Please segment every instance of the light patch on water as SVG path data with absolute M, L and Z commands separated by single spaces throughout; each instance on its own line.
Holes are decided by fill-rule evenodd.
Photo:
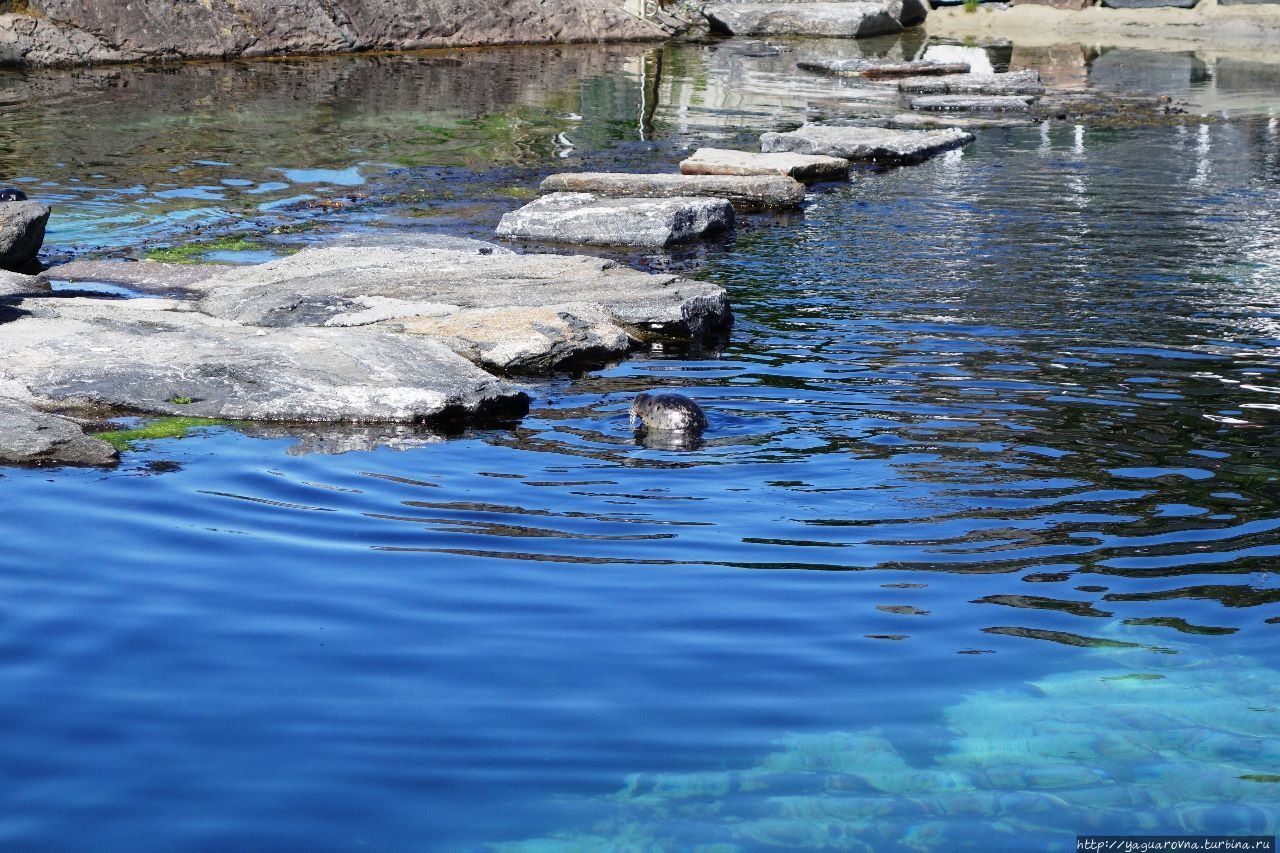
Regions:
M 945 734 L 936 753 L 926 762 L 910 762 L 881 729 L 788 735 L 756 765 L 732 770 L 630 776 L 622 790 L 593 802 L 596 821 L 589 830 L 554 832 L 548 837 L 495 846 L 505 853 L 585 849 L 838 849 L 855 851 L 986 849 L 1072 850 L 1076 834 L 1275 834 L 1280 828 L 1280 675 L 1250 658 L 1152 654 L 1142 649 L 1112 648 L 1089 653 L 1099 667 L 1055 674 L 1016 688 L 973 692 L 942 712 Z
M 282 173 L 291 183 L 312 184 L 327 184 L 343 186 L 358 186 L 365 183 L 365 179 L 357 165 L 344 169 L 287 169 L 281 168 L 274 170 Z

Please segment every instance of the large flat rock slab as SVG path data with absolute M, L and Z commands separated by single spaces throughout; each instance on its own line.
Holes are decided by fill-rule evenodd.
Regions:
M 788 152 L 834 156 L 850 160 L 887 164 L 897 164 L 918 162 L 943 152 L 969 144 L 974 138 L 972 134 L 956 128 L 940 130 L 907 130 L 872 127 L 853 127 L 806 124 L 797 130 L 785 133 L 768 132 L 761 136 L 761 148 L 764 153 Z
M 557 192 L 543 197 L 503 216 L 496 231 L 498 237 L 569 244 L 616 246 L 632 246 L 659 249 L 682 243 L 715 237 L 728 231 L 734 223 L 734 212 L 730 201 L 718 198 L 675 197 L 669 198 L 608 198 L 588 193 Z
M 712 336 L 732 322 L 726 292 L 716 285 L 671 275 L 640 272 L 606 259 L 552 254 L 520 254 L 486 242 L 446 237 L 393 238 L 365 237 L 307 249 L 290 257 L 262 265 L 234 268 L 202 282 L 205 293 L 193 307 L 227 321 L 271 328 L 306 326 L 333 328 L 372 326 L 436 338 L 468 359 L 504 373 L 534 373 L 620 356 L 651 335 L 695 338 Z
M 992 95 L 1043 95 L 1045 90 L 1039 75 L 1034 69 L 1025 69 L 1020 71 L 988 74 L 970 74 L 934 77 L 914 77 L 899 81 L 898 86 L 900 92 L 911 94 Z
M 917 0 L 887 0 L 887 2 L 815 2 L 781 3 L 754 2 L 738 3 L 716 3 L 704 7 L 703 13 L 714 30 L 741 36 L 789 35 L 856 38 L 895 33 L 923 21 L 927 13 L 927 6 Z
M 612 173 L 563 173 L 550 175 L 541 184 L 541 189 L 548 193 L 563 192 L 586 193 L 617 198 L 667 198 L 681 196 L 725 198 L 739 211 L 797 208 L 803 203 L 805 192 L 803 185 L 793 178 L 783 175 L 647 174 Z
M 843 59 L 839 58 L 817 57 L 812 59 L 796 62 L 797 67 L 809 72 L 849 77 L 862 77 L 870 79 L 964 74 L 970 71 L 968 63 L 951 63 L 920 60 L 891 61 L 861 58 Z
M 19 302 L 20 316 L 0 326 L 0 386 L 22 387 L 33 400 L 64 406 L 89 406 L 136 412 L 238 420 L 305 422 L 419 422 L 500 412 L 524 412 L 528 398 L 511 384 L 480 369 L 437 340 L 374 329 L 253 328 L 182 309 L 174 300 L 40 299 Z
M 34 262 L 43 243 L 46 225 L 51 212 L 49 207 L 33 201 L 0 202 L 0 270 L 21 271 Z
M 942 95 L 929 95 L 913 98 L 908 105 L 913 110 L 929 112 L 1027 113 L 1036 97 L 1023 95 L 998 96 Z
M 47 285 L 35 276 L 0 270 L 0 298 L 18 296 L 35 295 L 47 290 Z
M 810 183 L 822 181 L 838 181 L 847 179 L 850 169 L 850 163 L 843 158 L 787 153 L 766 154 L 728 149 L 700 148 L 679 164 L 682 173 L 686 175 L 781 175 L 803 183 Z
M 182 264 L 147 261 L 78 260 L 52 267 L 39 274 L 38 278 L 43 284 L 61 283 L 69 286 L 106 284 L 151 295 L 179 295 L 201 292 L 200 283 L 235 267 L 231 265 L 219 264 Z
M 0 397 L 0 463 L 23 465 L 109 465 L 117 459 L 119 453 L 107 442 L 84 435 L 81 426 L 70 419 L 40 411 L 27 402 Z

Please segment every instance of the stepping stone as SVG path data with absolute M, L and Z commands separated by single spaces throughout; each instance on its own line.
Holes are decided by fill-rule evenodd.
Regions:
M 916 113 L 908 113 L 894 116 L 887 121 L 888 126 L 896 128 L 913 129 L 975 128 L 1024 126 L 1035 123 L 1035 119 L 1030 115 L 990 117 L 939 115 Z
M 16 201 L 12 202 L 0 202 L 0 270 L 21 271 L 35 260 L 44 239 L 46 225 L 51 212 L 49 207 L 32 201 Z
M 743 36 L 790 35 L 858 38 L 899 32 L 924 20 L 927 14 L 927 7 L 919 0 L 886 0 L 877 2 L 718 3 L 705 7 L 703 11 L 713 30 Z
M 912 110 L 932 112 L 1029 112 L 1031 103 L 1035 100 L 1034 96 L 988 96 L 948 95 L 928 95 L 912 99 L 909 105 Z
M 738 210 L 747 211 L 771 208 L 796 208 L 804 201 L 804 187 L 793 178 L 781 175 L 738 175 L 594 173 L 563 173 L 549 176 L 540 184 L 543 192 L 589 193 L 616 198 L 658 198 L 702 196 L 727 199 Z
M 991 74 L 969 74 L 940 77 L 917 77 L 901 80 L 898 85 L 899 92 L 912 94 L 987 95 L 1040 95 L 1046 92 L 1038 73 L 1032 69 L 1026 69 L 1021 71 Z
M 543 197 L 503 216 L 496 231 L 499 237 L 572 244 L 631 246 L 660 249 L 676 244 L 717 236 L 729 230 L 735 221 L 731 202 L 721 198 L 674 197 L 670 198 L 607 198 L 588 193 L 557 192 Z
M 891 62 L 863 59 L 821 59 L 797 62 L 797 68 L 812 72 L 851 77 L 879 78 L 963 74 L 970 72 L 970 66 L 965 63 L 951 63 L 920 61 Z
M 897 164 L 918 162 L 945 151 L 964 146 L 973 141 L 973 135 L 957 128 L 941 130 L 902 130 L 874 127 L 854 127 L 805 124 L 799 129 L 786 133 L 766 133 L 761 136 L 761 148 L 765 153 L 788 152 L 834 156 L 852 160 L 889 164 Z
M 848 179 L 850 165 L 847 160 L 835 157 L 782 153 L 765 154 L 726 149 L 700 148 L 691 156 L 680 163 L 681 173 L 688 175 L 782 175 L 802 182 L 839 181 Z

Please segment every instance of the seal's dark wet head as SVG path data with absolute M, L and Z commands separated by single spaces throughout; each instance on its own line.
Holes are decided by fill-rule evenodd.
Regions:
M 646 393 L 640 394 L 633 400 L 630 411 L 633 424 L 637 417 L 641 423 L 641 428 L 647 431 L 668 432 L 699 432 L 706 427 L 707 423 L 704 413 L 697 403 L 685 396 L 672 393 Z
M 27 200 L 26 194 L 22 191 L 16 188 L 8 187 L 0 188 L 0 202 L 4 202 L 23 201 Z

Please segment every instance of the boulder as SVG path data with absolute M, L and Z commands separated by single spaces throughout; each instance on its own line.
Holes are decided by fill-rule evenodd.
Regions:
M 793 178 L 782 175 L 749 175 L 589 173 L 563 173 L 550 175 L 540 184 L 543 192 L 587 193 L 616 198 L 636 198 L 707 197 L 727 199 L 738 211 L 797 208 L 802 204 L 805 194 L 804 186 Z
M 503 216 L 496 232 L 499 237 L 570 244 L 633 246 L 658 249 L 685 242 L 718 236 L 731 228 L 734 221 L 733 207 L 728 200 L 717 198 L 674 197 L 670 198 L 606 198 L 587 193 L 560 192 L 547 195 Z
M 680 163 L 681 173 L 688 175 L 782 175 L 804 183 L 823 181 L 840 181 L 848 178 L 850 163 L 846 160 L 834 157 L 785 153 L 766 154 L 727 149 L 699 148 L 694 154 Z
M 207 0 L 180 2 L 168 0 L 22 0 L 16 5 L 23 13 L 0 14 L 0 64 L 46 65 L 309 54 L 507 44 L 588 42 L 663 39 L 670 29 L 627 13 L 616 0 L 467 0 L 344 0 L 340 5 L 328 0 Z M 0 3 L 0 13 L 13 6 Z
M 1010 96 L 928 95 L 912 99 L 909 105 L 912 110 L 931 112 L 1028 112 L 1035 96 L 1008 95 Z
M 1046 92 L 1038 73 L 1032 69 L 1025 69 L 1021 71 L 989 74 L 968 74 L 938 77 L 914 77 L 899 81 L 898 88 L 900 92 L 911 94 L 946 95 L 1040 95 Z
M 809 60 L 797 62 L 797 67 L 802 70 L 839 76 L 877 78 L 962 74 L 970 72 L 970 66 L 965 63 L 950 63 L 915 60 L 896 62 L 860 58 L 854 59 L 840 59 L 821 57 Z
M 43 242 L 46 225 L 51 212 L 49 207 L 32 201 L 0 202 L 0 270 L 20 271 L 34 263 Z
M 24 401 L 0 397 L 0 463 L 26 465 L 108 465 L 118 458 L 117 450 L 107 442 L 84 435 L 81 426 L 70 419 L 40 411 Z
M 811 2 L 771 3 L 767 2 L 717 3 L 706 6 L 703 11 L 713 30 L 741 36 L 789 35 L 858 38 L 899 32 L 906 27 L 922 23 L 929 8 L 920 0 L 866 0 L 862 2 Z
M 767 153 L 788 152 L 834 156 L 852 160 L 889 164 L 898 164 L 918 162 L 940 153 L 969 144 L 975 138 L 970 133 L 954 128 L 942 130 L 903 130 L 873 127 L 853 127 L 806 124 L 797 130 L 785 133 L 768 132 L 761 136 L 761 150 Z

